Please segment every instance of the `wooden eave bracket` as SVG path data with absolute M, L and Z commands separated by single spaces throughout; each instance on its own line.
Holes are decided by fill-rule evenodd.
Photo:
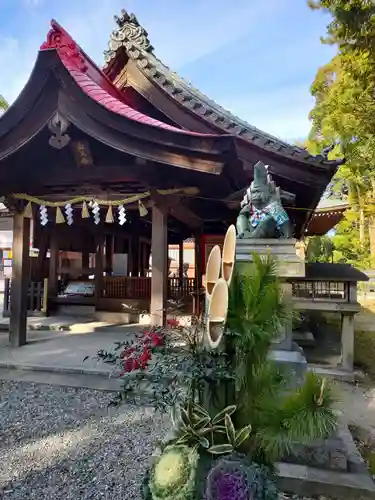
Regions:
M 185 205 L 181 205 L 181 196 L 161 195 L 154 190 L 151 190 L 151 198 L 159 208 L 167 215 L 171 215 L 193 229 L 197 229 L 202 227 L 203 221 L 187 207 Z

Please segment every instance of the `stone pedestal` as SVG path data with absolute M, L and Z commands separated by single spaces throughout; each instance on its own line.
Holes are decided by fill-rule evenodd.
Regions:
M 236 263 L 252 263 L 254 253 L 263 256 L 272 255 L 277 261 L 277 275 L 284 280 L 290 278 L 305 277 L 305 260 L 297 255 L 296 245 L 297 241 L 294 239 L 245 239 L 237 239 L 236 246 Z
M 254 253 L 264 257 L 270 255 L 277 260 L 277 274 L 281 280 L 285 295 L 287 296 L 288 300 L 292 300 L 292 286 L 288 279 L 305 277 L 305 263 L 304 259 L 297 255 L 296 244 L 296 240 L 292 239 L 283 240 L 279 239 L 237 239 L 236 252 L 236 264 L 240 272 L 245 271 L 247 267 L 252 265 Z M 285 326 L 273 348 L 270 353 L 270 358 L 282 366 L 286 367 L 294 373 L 297 380 L 302 379 L 307 367 L 307 363 L 302 350 L 298 345 L 293 342 L 292 335 L 292 325 L 290 324 Z

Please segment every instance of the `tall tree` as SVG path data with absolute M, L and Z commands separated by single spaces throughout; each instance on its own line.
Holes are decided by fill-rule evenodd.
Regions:
M 375 45 L 374 37 L 375 31 L 374 16 L 375 18 L 375 4 L 373 0 L 308 0 L 309 6 L 313 9 L 323 10 L 332 16 L 332 21 L 327 27 L 327 36 L 322 39 L 326 43 L 338 43 L 341 49 L 347 49 L 351 50 L 355 48 L 366 50 Z
M 338 230 L 338 235 L 342 229 L 343 240 L 357 239 L 361 260 L 369 240 L 373 264 L 375 264 L 375 212 L 374 208 L 375 194 L 375 104 L 374 94 L 375 76 L 375 4 L 373 0 L 320 0 L 308 2 L 312 8 L 327 11 L 333 19 L 327 27 L 327 36 L 322 39 L 323 43 L 337 44 L 338 53 L 327 65 L 319 69 L 311 88 L 312 94 L 315 98 L 315 106 L 311 114 L 313 124 L 309 140 L 316 147 L 321 148 L 328 144 L 337 144 L 331 155 L 344 155 L 347 160 L 345 166 L 341 167 L 336 179 L 337 184 L 344 184 L 348 191 L 351 208 Z M 353 245 L 342 252 L 342 259 L 351 260 Z

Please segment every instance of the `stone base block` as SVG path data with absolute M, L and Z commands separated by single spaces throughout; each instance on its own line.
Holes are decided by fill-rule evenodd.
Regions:
M 279 488 L 284 492 L 301 496 L 322 496 L 326 498 L 352 500 L 366 500 L 375 499 L 375 484 L 355 444 L 351 434 L 346 424 L 340 420 L 340 426 L 335 435 L 328 439 L 305 445 L 296 444 L 292 453 L 277 465 L 278 474 L 277 481 Z
M 284 458 L 284 462 L 302 465 L 307 465 L 311 467 L 315 467 L 320 469 L 333 470 L 344 472 L 348 472 L 348 464 L 347 453 L 342 441 L 339 437 L 334 437 L 326 440 L 319 440 L 308 445 L 296 444 L 289 456 Z
M 241 264 L 247 264 L 252 263 L 254 253 L 263 256 L 271 255 L 277 259 L 277 272 L 280 277 L 286 279 L 288 278 L 305 277 L 305 260 L 297 255 L 295 239 L 256 239 L 244 238 L 242 239 L 237 239 L 236 246 L 236 262 L 241 270 Z
M 305 373 L 307 369 L 307 363 L 306 359 L 300 350 L 291 350 L 293 351 L 275 349 L 270 351 L 269 355 L 269 359 L 277 363 L 281 367 L 286 369 L 292 372 L 292 376 L 291 379 L 298 385 L 303 378 Z

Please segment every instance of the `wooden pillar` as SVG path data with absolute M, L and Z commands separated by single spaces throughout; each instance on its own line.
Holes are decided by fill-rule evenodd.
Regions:
M 145 244 L 144 242 L 140 242 L 139 248 L 140 256 L 140 267 L 139 272 L 140 270 L 140 276 L 143 277 L 145 276 L 146 263 L 145 260 Z
M 26 344 L 27 320 L 28 286 L 29 288 L 30 270 L 29 243 L 30 239 L 30 219 L 24 218 L 22 214 L 18 213 L 14 215 L 13 224 L 13 248 L 12 271 L 12 281 L 11 294 L 10 315 L 9 338 L 11 347 L 18 347 Z
M 184 241 L 182 237 L 179 243 L 179 274 L 180 286 L 182 287 L 183 280 L 184 274 Z
M 47 256 L 48 247 L 49 239 L 47 231 L 43 230 L 41 233 L 39 248 L 39 252 L 35 263 L 34 272 L 31 276 L 31 280 L 39 282 L 42 281 L 46 278 L 45 271 L 45 263 Z
M 132 235 L 129 242 L 130 258 L 130 263 L 129 270 L 131 274 L 132 277 L 138 277 L 139 273 L 139 263 L 140 259 L 139 250 L 139 237 L 137 233 Z
M 166 317 L 167 295 L 167 263 L 168 257 L 167 234 L 167 216 L 154 204 L 152 211 L 152 242 L 151 246 L 152 264 L 151 293 L 151 303 L 150 307 L 151 321 L 151 325 L 156 326 L 161 326 L 165 325 Z
M 149 275 L 148 271 L 150 270 L 150 263 L 151 249 L 151 245 L 149 244 L 145 244 L 145 258 L 146 262 L 145 266 L 146 270 L 147 270 L 146 275 Z
M 349 371 L 353 371 L 354 367 L 354 313 L 342 313 L 341 320 L 342 329 L 341 332 L 341 364 L 342 368 Z
M 95 291 L 96 307 L 98 307 L 98 302 L 102 295 L 103 283 L 104 261 L 104 247 L 105 243 L 103 235 L 99 235 L 96 239 L 95 265 Z
M 198 316 L 201 314 L 201 300 L 202 278 L 202 234 L 200 230 L 195 231 L 195 293 L 195 307 L 194 314 Z
M 57 230 L 56 226 L 52 232 L 50 238 L 50 251 L 49 270 L 48 293 L 48 297 L 56 297 L 58 293 L 58 270 L 59 248 L 59 244 Z
M 184 283 L 184 241 L 182 237 L 181 238 L 179 242 L 179 277 L 178 275 L 179 281 L 179 286 L 180 298 L 184 297 L 184 288 L 185 290 Z
M 110 234 L 106 235 L 105 242 L 105 271 L 107 275 L 111 275 L 113 270 L 113 266 L 114 244 L 114 235 Z
M 87 279 L 89 278 L 89 274 L 88 270 L 90 267 L 90 255 L 89 251 L 85 249 L 85 250 L 82 251 L 82 273 L 83 279 Z

